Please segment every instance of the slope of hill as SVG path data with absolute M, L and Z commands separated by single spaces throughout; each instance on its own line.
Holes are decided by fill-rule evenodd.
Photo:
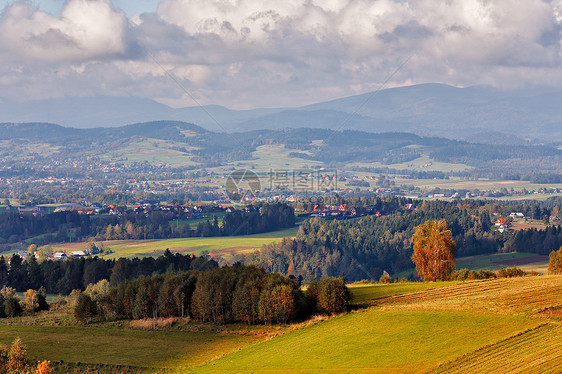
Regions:
M 111 128 L 76 129 L 47 123 L 0 124 L 0 154 L 5 162 L 17 165 L 16 160 L 32 158 L 34 163 L 51 162 L 53 157 L 81 159 L 85 156 L 98 157 L 106 161 L 126 162 L 143 161 L 157 165 L 214 167 L 240 161 L 260 165 L 260 158 L 267 154 L 263 147 L 281 147 L 287 160 L 285 165 L 311 163 L 317 166 L 337 167 L 341 169 L 389 166 L 399 169 L 412 169 L 415 164 L 436 162 L 447 166 L 446 171 L 475 168 L 478 176 L 493 176 L 521 174 L 532 175 L 537 173 L 536 165 L 541 165 L 540 174 L 562 174 L 562 151 L 554 145 L 490 145 L 450 140 L 445 138 L 425 137 L 410 133 L 389 132 L 379 133 L 346 130 L 340 131 L 306 128 L 275 130 L 258 130 L 235 133 L 212 132 L 196 125 L 177 121 L 156 121 Z M 280 157 L 278 150 L 268 157 Z M 41 149 L 48 149 L 47 153 L 41 158 Z
M 337 373 L 341 372 L 354 373 L 372 372 L 379 373 L 424 373 L 429 371 L 442 372 L 464 372 L 476 370 L 485 373 L 503 373 L 513 370 L 521 372 L 553 372 L 562 365 L 560 323 L 554 318 L 534 318 L 535 314 L 548 307 L 562 307 L 559 295 L 562 289 L 562 276 L 543 276 L 478 282 L 470 282 L 395 296 L 380 297 L 380 289 L 374 290 L 373 308 L 340 316 L 248 347 L 196 368 L 195 372 L 219 372 L 223 370 L 242 372 L 258 372 L 281 371 L 288 373 L 314 372 Z

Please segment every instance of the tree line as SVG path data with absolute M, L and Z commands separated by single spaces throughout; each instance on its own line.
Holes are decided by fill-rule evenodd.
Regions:
M 167 317 L 191 317 L 203 322 L 218 324 L 234 323 L 257 324 L 287 323 L 315 313 L 331 313 L 342 312 L 348 309 L 351 301 L 351 295 L 342 279 L 328 278 L 313 283 L 306 293 L 302 291 L 295 280 L 276 273 L 266 273 L 263 268 L 252 266 L 235 266 L 215 269 L 201 272 L 196 271 L 178 272 L 154 275 L 123 282 L 114 287 L 108 287 L 109 283 L 105 280 L 89 286 L 79 297 L 75 310 L 76 318 L 85 323 L 95 320 L 137 319 Z
M 142 276 L 149 276 L 153 274 L 162 274 L 167 272 L 196 270 L 200 271 L 217 268 L 218 264 L 214 260 L 176 253 L 172 254 L 168 249 L 163 255 L 156 258 L 151 257 L 139 258 L 121 258 L 117 260 L 108 260 L 96 257 L 69 258 L 63 261 L 55 261 L 49 260 L 38 263 L 33 256 L 24 261 L 17 255 L 11 256 L 9 267 L 4 257 L 0 257 L 0 287 L 6 286 L 11 287 L 20 292 L 30 289 L 37 289 L 44 287 L 47 293 L 67 295 L 74 289 L 84 290 L 89 284 L 93 284 L 105 279 L 113 285 Z
M 79 241 L 94 237 L 101 240 L 138 239 L 159 239 L 185 237 L 227 236 L 253 234 L 277 230 L 294 226 L 295 220 L 293 208 L 287 205 L 278 203 L 261 205 L 261 211 L 253 211 L 249 212 L 235 211 L 224 215 L 221 226 L 215 216 L 212 220 L 200 222 L 196 229 L 192 229 L 189 222 L 173 222 L 176 220 L 187 219 L 187 216 L 176 216 L 160 211 L 154 211 L 148 214 L 140 213 L 108 216 L 95 216 L 81 215 L 76 212 L 68 211 L 35 216 L 9 212 L 0 213 L 0 243 L 13 243 L 32 238 L 35 244 L 40 245 L 55 242 Z

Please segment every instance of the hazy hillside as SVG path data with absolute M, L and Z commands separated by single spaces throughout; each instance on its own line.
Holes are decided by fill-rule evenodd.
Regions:
M 546 90 L 534 92 L 518 91 L 501 91 L 486 87 L 458 88 L 441 84 L 423 84 L 413 86 L 394 88 L 348 97 L 296 108 L 273 108 L 238 111 L 215 105 L 206 106 L 202 108 L 196 106 L 174 109 L 151 100 L 132 97 L 93 97 L 57 99 L 22 103 L 0 102 L 0 122 L 51 122 L 79 128 L 118 126 L 142 121 L 173 120 L 191 122 L 210 130 L 224 132 L 305 127 L 356 130 L 375 132 L 393 131 L 410 132 L 417 134 L 462 139 L 484 132 L 494 131 L 525 137 L 562 141 L 562 112 L 559 104 L 562 100 L 562 91 L 550 92 Z
M 539 145 L 514 137 L 507 137 L 505 142 L 500 142 L 501 134 L 483 135 L 491 144 L 482 144 L 473 139 L 469 142 L 452 140 L 441 137 L 427 137 L 405 132 L 370 132 L 346 130 L 342 131 L 314 128 L 288 128 L 281 130 L 258 130 L 229 133 L 210 131 L 196 125 L 178 121 L 155 121 L 110 128 L 79 129 L 44 123 L 0 124 L 0 138 L 3 142 L 0 154 L 5 162 L 17 162 L 18 158 L 32 156 L 41 149 L 48 149 L 47 157 L 81 158 L 85 155 L 120 161 L 133 160 L 157 163 L 163 162 L 176 165 L 210 167 L 246 160 L 258 161 L 265 156 L 257 151 L 265 147 L 282 149 L 287 158 L 338 168 L 355 167 L 364 168 L 383 167 L 412 169 L 413 164 L 433 162 L 459 165 L 460 169 L 472 168 L 475 176 L 509 177 L 536 174 L 540 164 L 540 174 L 562 174 L 562 150 L 556 148 L 556 143 Z M 266 157 L 282 157 L 278 152 Z

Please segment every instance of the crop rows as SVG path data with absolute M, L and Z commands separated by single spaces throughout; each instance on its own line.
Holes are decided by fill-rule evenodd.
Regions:
M 562 305 L 562 277 L 552 276 L 540 276 L 515 279 L 503 279 L 462 283 L 452 286 L 383 298 L 379 300 L 380 305 L 385 308 L 444 310 L 477 310 L 490 311 L 502 314 L 510 313 L 527 313 L 536 312 L 547 307 L 556 307 Z
M 555 324 L 546 324 L 524 332 L 495 344 L 490 345 L 440 366 L 430 373 L 512 373 L 558 373 L 562 364 L 562 326 Z

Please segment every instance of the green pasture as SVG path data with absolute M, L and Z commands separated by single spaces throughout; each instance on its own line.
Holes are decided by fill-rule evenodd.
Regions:
M 230 255 L 234 253 L 241 253 L 261 248 L 264 244 L 268 244 L 282 239 L 286 237 L 295 237 L 298 227 L 267 233 L 242 236 L 211 237 L 205 238 L 185 238 L 154 240 L 117 240 L 104 242 L 105 245 L 109 246 L 113 253 L 103 256 L 105 259 L 114 259 L 124 257 L 160 256 L 167 248 L 171 251 L 176 252 L 200 254 L 204 251 L 212 251 L 222 255 Z M 55 249 L 62 249 L 66 248 L 78 251 L 81 246 L 85 247 L 88 243 L 80 243 L 79 245 L 75 244 L 64 245 L 55 245 Z
M 513 316 L 496 316 L 458 312 L 418 311 L 414 312 L 369 310 L 364 312 L 351 313 L 259 343 L 196 368 L 194 372 L 212 372 L 251 373 L 278 371 L 286 373 L 310 373 L 314 372 L 333 373 L 422 373 L 439 364 L 521 331 L 539 325 L 539 321 Z
M 379 162 L 370 162 L 372 163 L 362 162 L 352 163 L 347 166 L 366 167 L 387 167 L 392 169 L 414 171 L 430 171 L 453 172 L 462 171 L 473 168 L 473 167 L 463 164 L 440 162 L 431 159 L 429 155 L 423 154 L 418 158 L 408 162 L 392 164 L 383 164 Z
M 384 284 L 360 285 L 353 285 L 349 286 L 351 292 L 353 296 L 353 302 L 356 304 L 360 304 L 369 301 L 385 297 L 427 290 L 437 288 L 444 287 L 459 283 L 455 281 L 449 282 L 410 282 L 400 283 Z
M 289 153 L 296 152 L 304 152 L 300 150 L 289 149 L 282 145 L 263 145 L 258 147 L 252 154 L 252 159 L 232 162 L 222 166 L 211 169 L 217 172 L 222 173 L 232 171 L 238 169 L 250 169 L 260 176 L 263 180 L 267 180 L 269 170 L 279 170 L 308 169 L 314 166 L 325 166 L 322 162 L 292 157 Z
M 483 191 L 504 188 L 508 189 L 512 188 L 517 191 L 521 191 L 524 187 L 528 190 L 537 190 L 541 188 L 562 188 L 562 184 L 533 184 L 527 181 L 499 180 L 480 179 L 476 181 L 470 180 L 465 180 L 459 177 L 452 177 L 448 180 L 434 179 L 412 179 L 400 178 L 395 182 L 398 184 L 413 185 L 422 189 L 432 189 L 436 188 L 445 189 L 462 189 L 471 190 L 478 189 Z M 539 197 L 543 194 L 528 194 L 527 198 Z M 550 197 L 552 195 L 549 194 L 544 196 Z
M 185 148 L 188 151 L 195 149 L 184 144 L 171 142 L 167 140 L 155 139 L 143 139 L 141 140 L 131 140 L 124 147 L 117 150 L 112 150 L 101 157 L 107 160 L 120 160 L 126 163 L 139 162 L 147 161 L 151 164 L 155 164 L 164 163 L 173 167 L 186 166 L 190 166 L 198 164 L 191 160 L 191 155 L 172 148 L 174 146 Z
M 0 343 L 8 347 L 16 337 L 20 337 L 28 351 L 30 357 L 37 359 L 45 359 L 53 361 L 77 362 L 95 364 L 129 365 L 152 368 L 156 367 L 178 368 L 196 365 L 255 343 L 264 338 L 250 335 L 209 332 L 163 331 L 155 330 L 140 330 L 112 327 L 52 326 L 1 326 L 0 331 Z
M 535 266 L 539 267 L 543 266 L 547 269 L 548 265 L 548 260 L 538 262 L 533 259 L 537 257 L 537 254 L 531 253 L 521 253 L 514 252 L 510 253 L 504 253 L 485 255 L 472 256 L 457 259 L 456 269 L 481 270 L 497 270 L 501 268 L 516 266 L 522 268 L 529 268 Z M 512 260 L 517 260 L 522 264 L 512 264 Z M 527 258 L 529 262 L 526 261 Z

